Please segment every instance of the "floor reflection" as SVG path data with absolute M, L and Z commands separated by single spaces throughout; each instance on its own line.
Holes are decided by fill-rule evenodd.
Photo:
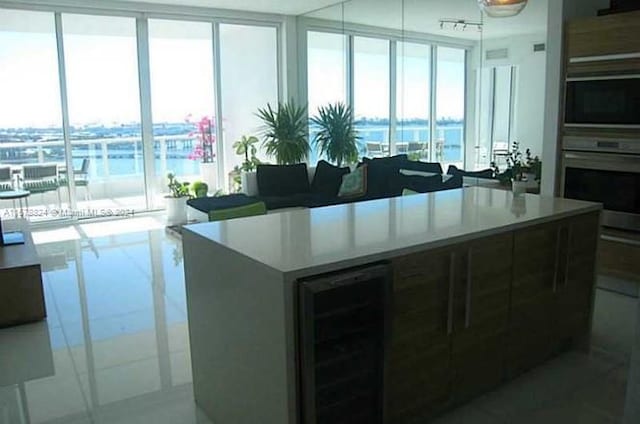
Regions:
M 115 422 L 144 422 L 206 422 L 193 404 L 184 279 L 180 240 L 165 234 L 162 223 L 152 218 L 135 221 L 128 220 L 77 225 L 60 229 L 35 231 L 34 236 L 42 261 L 48 318 L 45 322 L 0 330 L 0 423 Z M 166 420 L 172 409 L 179 412 L 180 420 Z M 134 404 L 137 418 L 131 421 L 131 409 Z M 159 405 L 166 413 L 155 416 Z
M 98 423 L 137 424 L 155 423 L 204 424 L 210 423 L 195 405 L 193 398 L 181 241 L 165 233 L 161 221 L 151 217 L 38 229 L 34 235 L 43 266 L 47 320 L 39 323 L 0 329 L 0 424 L 75 424 Z M 592 355 L 571 352 L 437 420 L 438 424 L 461 423 L 520 423 L 587 422 L 591 423 L 638 422 L 640 386 L 640 311 L 637 298 L 606 289 L 598 291 L 595 305 Z M 625 391 L 628 401 L 624 410 Z M 394 227 L 389 232 L 402 230 Z

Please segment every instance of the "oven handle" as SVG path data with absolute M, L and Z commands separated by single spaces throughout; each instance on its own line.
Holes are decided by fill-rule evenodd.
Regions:
M 565 152 L 563 155 L 563 159 L 582 160 L 594 160 L 601 163 L 603 162 L 618 163 L 622 162 L 629 163 L 640 163 L 640 155 L 632 156 L 626 155 L 622 155 L 606 153 L 595 153 L 589 154 L 569 152 Z
M 640 52 L 633 52 L 629 53 L 623 53 L 604 55 L 582 56 L 576 56 L 569 58 L 569 63 L 581 63 L 592 62 L 609 61 L 618 60 L 633 59 L 640 58 Z
M 624 75 L 607 75 L 584 77 L 569 77 L 565 80 L 568 82 L 597 81 L 616 80 L 636 79 L 640 79 L 640 74 L 626 74 Z

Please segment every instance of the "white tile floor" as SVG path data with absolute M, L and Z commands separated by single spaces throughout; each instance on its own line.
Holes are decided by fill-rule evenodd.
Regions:
M 184 281 L 180 241 L 166 234 L 160 221 L 151 216 L 120 221 L 83 224 L 70 227 L 37 230 L 34 235 L 42 259 L 48 319 L 44 322 L 0 330 L 0 424 L 55 423 L 153 423 L 204 424 L 209 422 L 193 403 Z M 640 350 L 631 359 L 633 347 L 640 348 L 638 299 L 598 289 L 593 341 L 595 348 L 590 355 L 577 352 L 568 353 L 500 388 L 436 420 L 437 424 L 476 423 L 618 423 L 640 423 Z M 628 400 L 625 418 L 625 396 Z

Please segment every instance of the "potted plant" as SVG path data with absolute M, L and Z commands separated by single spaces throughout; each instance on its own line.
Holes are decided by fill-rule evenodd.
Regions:
M 194 124 L 196 128 L 189 134 L 196 137 L 196 146 L 189 156 L 189 159 L 196 160 L 200 160 L 200 178 L 211 187 L 216 187 L 217 173 L 215 158 L 214 145 L 216 141 L 215 128 L 215 118 L 207 116 L 203 116 L 198 122 Z
M 343 103 L 336 103 L 318 108 L 318 114 L 311 118 L 311 123 L 316 125 L 319 129 L 314 137 L 314 141 L 321 155 L 325 155 L 329 161 L 335 163 L 339 168 L 343 164 L 351 164 L 357 162 L 358 158 L 358 142 L 359 138 L 353 122 L 353 111 L 351 107 L 347 106 Z
M 514 141 L 507 155 L 507 168 L 504 172 L 500 172 L 500 169 L 495 162 L 491 162 L 491 166 L 493 169 L 496 177 L 502 186 L 510 184 L 514 195 L 519 195 L 527 191 L 527 182 L 524 177 L 526 168 L 525 163 L 522 158 L 522 152 L 520 152 L 520 143 Z
M 262 132 L 263 142 L 267 155 L 274 157 L 278 164 L 294 164 L 302 162 L 307 158 L 309 150 L 309 144 L 307 138 L 307 112 L 305 107 L 296 105 L 294 101 L 292 100 L 286 103 L 278 103 L 276 110 L 269 103 L 265 109 L 258 109 L 257 115 L 263 122 L 264 126 Z
M 233 170 L 229 174 L 229 179 L 231 187 L 230 191 L 235 192 L 239 192 L 241 188 L 241 173 L 254 171 L 261 162 L 256 156 L 257 152 L 256 144 L 260 141 L 254 136 L 242 136 L 242 139 L 236 141 L 232 146 L 236 154 L 243 156 L 243 161 L 241 165 L 236 165 Z
M 520 151 L 520 147 L 519 142 L 515 141 L 512 145 L 512 149 L 506 157 L 508 169 L 510 170 L 510 174 L 512 186 L 512 190 L 515 196 L 520 195 L 526 192 L 527 183 L 524 179 L 524 170 L 525 170 L 522 153 Z
M 207 197 L 208 191 L 208 185 L 205 183 L 201 181 L 196 181 L 191 184 L 190 189 L 191 193 L 193 197 L 198 198 Z
M 182 183 L 178 181 L 173 173 L 167 173 L 168 187 L 171 193 L 165 196 L 167 208 L 167 221 L 168 225 L 174 225 L 184 223 L 187 221 L 187 214 L 186 203 L 189 198 L 189 183 L 185 182 Z
M 526 149 L 525 154 L 525 174 L 529 183 L 537 183 L 539 186 L 541 179 L 541 168 L 542 164 L 538 156 L 532 156 L 530 149 Z

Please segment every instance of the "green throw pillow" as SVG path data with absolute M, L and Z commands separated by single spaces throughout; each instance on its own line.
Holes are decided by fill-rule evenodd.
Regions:
M 350 173 L 343 176 L 342 181 L 338 195 L 340 197 L 356 197 L 363 196 L 367 190 L 367 166 L 363 165 L 356 169 Z
M 404 188 L 402 192 L 402 196 L 407 196 L 419 194 L 421 193 L 408 189 Z

